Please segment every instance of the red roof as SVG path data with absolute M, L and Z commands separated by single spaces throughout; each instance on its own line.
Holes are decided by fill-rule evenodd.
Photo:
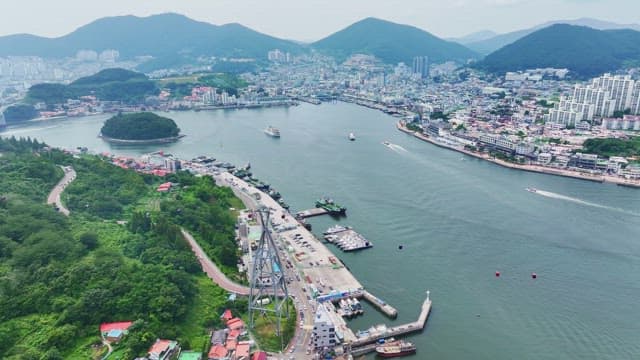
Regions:
M 227 327 L 232 330 L 235 329 L 239 329 L 244 327 L 244 325 L 243 321 L 239 318 L 234 318 L 228 321 L 227 322 Z
M 237 359 L 238 358 L 242 358 L 243 357 L 248 359 L 249 355 L 250 345 L 249 343 L 242 342 L 237 345 L 235 354 Z
M 159 354 L 168 349 L 171 342 L 170 340 L 157 340 L 148 351 L 149 354 Z
M 231 330 L 228 336 L 228 339 L 237 339 L 240 334 L 240 331 L 238 329 L 235 329 Z
M 208 354 L 208 358 L 211 359 L 220 359 L 226 357 L 226 356 L 228 352 L 226 348 L 224 346 L 220 345 L 216 345 L 212 346 Z
M 221 318 L 225 320 L 229 320 L 233 318 L 233 316 L 230 309 L 226 309 L 222 315 L 221 314 Z
M 267 358 L 267 354 L 265 352 L 259 351 L 261 352 L 255 352 L 253 355 L 252 359 L 255 360 L 266 360 Z
M 236 349 L 237 343 L 237 341 L 235 340 L 230 340 L 228 339 L 226 343 L 226 349 L 230 351 Z
M 100 326 L 100 331 L 101 333 L 108 332 L 112 330 L 120 330 L 124 331 L 128 329 L 132 324 L 131 320 L 126 322 L 120 322 L 106 323 L 102 323 Z

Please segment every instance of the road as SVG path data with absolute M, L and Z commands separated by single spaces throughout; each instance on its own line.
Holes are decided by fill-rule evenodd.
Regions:
M 64 171 L 64 176 L 52 190 L 49 195 L 47 200 L 47 204 L 54 204 L 58 210 L 66 216 L 70 216 L 70 211 L 62 204 L 61 199 L 61 194 L 69 183 L 76 179 L 76 173 L 74 169 L 70 166 L 66 167 L 62 167 Z
M 184 238 L 188 242 L 199 261 L 202 266 L 203 270 L 207 275 L 210 278 L 219 286 L 227 291 L 241 295 L 248 296 L 250 290 L 248 287 L 238 284 L 227 278 L 215 264 L 206 254 L 190 233 L 183 229 L 181 229 Z
M 298 225 L 296 229 L 285 233 L 275 234 L 274 238 L 279 256 L 281 260 L 287 281 L 288 293 L 293 300 L 298 318 L 294 336 L 280 357 L 291 359 L 314 359 L 313 355 L 309 350 L 316 306 L 315 302 L 307 293 L 304 287 L 303 274 L 297 262 L 284 249 L 286 245 L 282 243 L 286 235 L 293 237 L 295 232 L 307 232 L 293 217 L 289 212 L 284 209 L 272 198 L 261 192 L 260 200 L 257 200 L 247 192 L 254 193 L 258 191 L 250 185 L 228 173 L 222 173 L 214 177 L 218 185 L 230 187 L 236 196 L 238 196 L 249 209 L 255 210 L 262 206 L 272 208 L 271 217 L 275 222 L 284 222 Z M 288 259 L 294 266 L 284 266 Z

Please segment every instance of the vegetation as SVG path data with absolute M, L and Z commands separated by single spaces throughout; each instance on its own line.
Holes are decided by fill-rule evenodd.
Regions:
M 33 103 L 38 102 L 43 102 L 49 104 L 59 104 L 64 103 L 69 99 L 77 99 L 83 96 L 93 95 L 101 100 L 110 101 L 119 101 L 132 104 L 142 103 L 147 96 L 157 95 L 159 91 L 154 82 L 149 80 L 144 74 L 122 69 L 106 69 L 88 77 L 81 78 L 68 85 L 58 84 L 37 84 L 32 86 L 27 93 L 27 100 Z
M 627 60 L 640 58 L 640 32 L 629 30 L 598 30 L 586 27 L 563 24 L 557 24 L 534 32 L 490 54 L 476 66 L 493 73 L 503 74 L 504 72 L 546 67 L 563 68 L 569 69 L 572 75 L 579 78 L 593 77 L 603 73 L 621 68 Z
M 224 91 L 231 95 L 238 95 L 238 90 L 247 86 L 247 82 L 242 79 L 238 76 L 232 73 L 212 73 L 198 76 L 171 78 L 163 79 L 159 81 L 159 85 L 168 89 L 174 98 L 182 98 L 185 96 L 190 96 L 193 87 L 200 86 L 207 86 L 216 88 L 218 93 L 222 93 Z
M 478 54 L 459 44 L 443 40 L 427 32 L 412 26 L 398 24 L 374 18 L 367 18 L 312 44 L 313 47 L 337 57 L 342 60 L 353 54 L 361 53 L 373 55 L 388 64 L 396 64 L 401 61 L 410 64 L 415 56 L 428 56 L 431 62 L 444 62 L 450 60 L 456 60 L 465 61 L 471 58 L 477 58 Z
M 417 124 L 413 123 L 407 123 L 406 126 L 407 129 L 416 132 L 422 132 L 422 128 Z
M 7 123 L 18 122 L 30 120 L 36 118 L 39 114 L 35 107 L 29 104 L 16 104 L 8 107 L 4 112 L 4 116 Z
M 98 358 L 104 350 L 91 345 L 99 344 L 98 326 L 101 322 L 129 320 L 135 321 L 124 341 L 114 349 L 120 358 L 131 359 L 144 353 L 156 338 L 175 338 L 187 347 L 205 350 L 207 327 L 215 325 L 221 310 L 229 306 L 241 316 L 247 302 L 227 303 L 225 292 L 204 277 L 193 254 L 181 235 L 180 226 L 164 211 L 154 211 L 150 203 L 169 203 L 172 210 L 191 207 L 190 189 L 210 204 L 208 210 L 194 213 L 198 223 L 205 222 L 209 225 L 211 238 L 227 238 L 233 229 L 233 220 L 225 205 L 232 202 L 232 195 L 213 186 L 199 185 L 202 180 L 187 173 L 178 174 L 172 179 L 191 186 L 183 192 L 178 190 L 170 197 L 154 192 L 155 186 L 164 180 L 121 169 L 93 156 L 75 158 L 58 150 L 51 150 L 34 140 L 0 139 L 0 180 L 3 184 L 0 197 L 0 350 L 4 359 L 77 359 Z M 73 216 L 66 217 L 43 204 L 48 192 L 63 175 L 57 164 L 73 166 L 79 176 L 64 192 Z M 100 193 L 106 193 L 119 205 L 111 207 L 100 205 L 111 200 Z M 126 225 L 119 224 L 110 219 L 126 220 Z M 216 192 L 217 198 L 208 197 L 209 192 Z
M 101 135 L 109 138 L 123 140 L 149 140 L 170 138 L 179 136 L 180 130 L 172 119 L 159 116 L 153 113 L 145 112 L 140 113 L 124 114 L 119 114 L 106 120 L 101 130 Z
M 587 153 L 596 154 L 606 157 L 617 156 L 627 157 L 640 156 L 640 137 L 636 136 L 628 139 L 604 138 L 606 139 L 596 138 L 586 140 L 583 145 L 583 152 Z
M 270 352 L 278 352 L 283 350 L 283 344 L 286 346 L 295 334 L 296 320 L 296 313 L 294 305 L 291 299 L 287 299 L 289 312 L 288 317 L 283 317 L 281 320 L 282 332 L 282 338 L 276 334 L 277 317 L 271 312 L 267 312 L 263 315 L 255 318 L 255 330 L 254 334 L 257 342 L 260 346 L 262 350 Z M 271 304 L 266 307 L 273 309 L 273 304 Z M 283 313 L 285 308 L 283 306 Z

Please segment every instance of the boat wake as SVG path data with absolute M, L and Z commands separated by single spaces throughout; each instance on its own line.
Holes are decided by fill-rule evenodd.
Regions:
M 15 134 L 18 134 L 31 132 L 38 131 L 55 128 L 59 126 L 60 125 L 51 125 L 53 126 L 40 127 L 26 128 L 11 130 L 13 129 L 8 129 L 1 133 L 4 135 L 7 136 Z
M 383 144 L 384 145 L 390 149 L 400 152 L 409 152 L 405 148 L 399 145 L 391 143 L 387 141 L 384 141 Z
M 624 213 L 630 215 L 636 216 L 640 216 L 640 213 L 638 213 L 619 208 L 604 205 L 590 202 L 576 198 L 552 192 L 537 189 L 534 191 L 530 191 L 533 193 L 550 198 L 571 202 L 585 206 L 593 207 L 602 209 Z

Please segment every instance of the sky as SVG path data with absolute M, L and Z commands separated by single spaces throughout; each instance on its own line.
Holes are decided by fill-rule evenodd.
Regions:
M 57 37 L 71 32 L 77 28 L 101 17 L 123 15 L 147 16 L 160 13 L 173 12 L 182 14 L 197 20 L 218 24 L 237 22 L 261 32 L 282 38 L 304 41 L 318 40 L 365 17 L 376 17 L 421 28 L 441 37 L 456 37 L 482 30 L 490 30 L 501 33 L 532 27 L 546 21 L 587 17 L 627 24 L 640 22 L 640 0 L 147 0 L 146 0 L 0 0 L 0 35 L 27 33 L 50 37 Z

